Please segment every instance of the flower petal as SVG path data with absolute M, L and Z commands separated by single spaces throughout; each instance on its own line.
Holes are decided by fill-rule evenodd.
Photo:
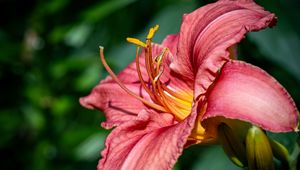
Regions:
M 178 52 L 171 65 L 171 69 L 172 69 L 179 74 L 186 80 L 195 80 L 195 96 L 204 93 L 216 77 L 218 69 L 229 59 L 229 53 L 228 48 L 239 42 L 248 31 L 257 31 L 266 27 L 274 25 L 276 20 L 275 15 L 263 10 L 260 6 L 251 1 L 244 1 L 240 0 L 234 1 L 225 0 L 204 6 L 193 12 L 184 16 L 180 31 L 178 47 Z
M 210 91 L 209 90 L 208 99 L 207 112 L 203 115 L 203 120 L 211 117 L 222 116 L 232 119 L 237 119 L 249 122 L 270 131 L 277 132 L 284 132 L 297 130 L 298 118 L 298 112 L 294 102 L 286 90 L 272 77 L 260 68 L 251 65 L 244 62 L 234 61 L 230 61 L 224 65 L 218 78 Z
M 196 115 L 196 112 L 180 123 L 174 124 L 172 115 L 165 113 L 161 113 L 142 111 L 135 120 L 122 124 L 112 131 L 110 135 L 106 138 L 105 148 L 102 152 L 102 158 L 99 162 L 98 169 L 122 169 L 126 170 L 141 169 L 171 169 L 182 151 L 188 137 L 193 127 Z
M 110 83 L 104 82 L 106 83 L 101 83 L 93 89 L 91 93 L 88 96 L 80 98 L 81 105 L 87 108 L 92 109 L 96 109 L 100 110 L 104 112 L 107 120 L 100 125 L 105 128 L 111 128 L 119 125 L 124 122 L 129 120 L 134 119 L 141 110 L 147 108 L 143 103 L 128 94 L 122 89 L 119 86 L 119 85 L 113 82 L 108 82 Z M 147 96 L 144 98 L 149 98 L 145 91 L 141 91 L 141 87 L 140 84 L 135 84 L 125 84 L 129 89 L 137 94 L 141 94 L 141 96 Z M 110 79 L 110 77 L 107 78 Z M 104 80 L 107 81 L 109 80 Z
M 173 55 L 176 55 L 177 53 L 177 49 L 179 34 L 172 34 L 174 35 L 169 35 L 163 40 L 162 45 L 169 48 L 169 49 Z

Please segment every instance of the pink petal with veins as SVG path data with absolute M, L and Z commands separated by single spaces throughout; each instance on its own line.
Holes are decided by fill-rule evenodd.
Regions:
M 204 114 L 203 119 L 219 116 L 221 116 L 232 119 L 237 119 L 250 122 L 251 123 L 261 127 L 266 130 L 276 132 L 284 132 L 297 130 L 298 122 L 298 112 L 294 102 L 285 89 L 271 76 L 261 69 L 252 65 L 243 62 L 235 61 L 227 62 L 222 69 L 220 75 L 217 79 L 211 90 L 209 91 L 208 98 L 207 112 Z
M 178 42 L 178 52 L 171 64 L 171 68 L 189 82 L 194 82 L 195 96 L 197 96 L 204 93 L 214 80 L 217 74 L 216 73 L 221 66 L 229 59 L 229 55 L 228 48 L 239 42 L 248 31 L 257 31 L 266 27 L 274 25 L 276 21 L 275 15 L 268 12 L 253 2 L 251 1 L 234 1 L 225 0 L 204 6 L 189 14 L 184 15 Z
M 174 55 L 178 54 L 177 53 L 177 49 L 179 34 L 172 34 L 174 35 L 169 35 L 163 40 L 162 45 L 168 48 L 169 48 L 170 52 Z
M 147 108 L 143 103 L 128 94 L 121 88 L 115 83 L 111 82 L 109 83 L 101 83 L 92 90 L 91 94 L 85 97 L 80 98 L 81 105 L 87 108 L 92 109 L 97 109 L 103 111 L 107 120 L 101 125 L 105 128 L 111 128 L 119 125 L 124 122 L 128 121 L 135 118 L 140 111 Z M 145 91 L 141 91 L 141 84 L 125 84 L 127 88 L 136 93 L 141 95 L 146 97 L 144 98 L 149 98 Z
M 126 170 L 145 169 L 171 169 L 174 165 L 177 159 L 182 152 L 185 143 L 193 127 L 197 112 L 195 112 L 182 122 L 174 124 L 173 118 L 171 114 L 165 113 L 148 112 L 144 110 L 140 112 L 136 118 L 121 125 L 114 129 L 107 138 L 105 144 L 105 148 L 102 152 L 102 158 L 99 162 L 98 167 L 99 170 L 106 169 L 122 169 Z

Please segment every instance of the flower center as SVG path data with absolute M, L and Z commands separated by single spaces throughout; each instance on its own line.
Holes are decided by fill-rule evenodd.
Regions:
M 163 60 L 167 55 L 170 50 L 168 48 L 164 48 L 160 54 L 156 56 L 153 56 L 152 51 L 152 39 L 159 26 L 157 25 L 150 29 L 145 42 L 139 40 L 134 38 L 127 38 L 127 41 L 136 45 L 138 45 L 136 52 L 136 57 L 135 61 L 136 65 L 136 69 L 142 88 L 147 92 L 151 99 L 152 100 L 148 100 L 136 94 L 127 88 L 118 78 L 110 68 L 105 60 L 103 52 L 103 47 L 100 47 L 100 57 L 103 64 L 106 69 L 110 75 L 122 89 L 126 91 L 130 95 L 134 97 L 142 102 L 149 107 L 159 111 L 164 112 L 172 113 L 177 121 L 182 121 L 190 114 L 192 106 L 193 98 L 193 93 L 190 89 L 188 92 L 184 90 L 178 90 L 171 87 L 161 81 L 160 79 L 163 74 L 164 70 L 164 65 Z M 145 81 L 145 77 L 143 77 L 140 65 L 139 56 L 140 47 L 144 48 L 145 54 L 144 52 L 145 68 L 149 81 Z M 199 135 L 203 137 L 205 130 L 201 125 L 199 121 L 197 120 L 195 127 L 192 133 L 191 137 L 199 139 Z

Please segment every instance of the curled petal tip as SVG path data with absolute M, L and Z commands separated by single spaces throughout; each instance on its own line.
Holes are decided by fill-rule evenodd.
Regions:
M 88 109 L 94 109 L 94 108 L 89 102 L 87 98 L 89 97 L 81 97 L 79 100 L 80 104 L 84 107 Z
M 246 33 L 250 31 L 258 31 L 267 27 L 272 26 L 276 23 L 275 15 L 265 10 L 250 0 L 240 0 L 236 1 L 228 0 L 223 0 L 203 7 L 183 17 L 183 22 L 181 26 L 177 54 L 172 62 L 171 69 L 175 72 L 181 75 L 183 80 L 193 81 L 197 79 L 195 83 L 195 96 L 205 93 L 205 92 L 214 80 L 218 69 L 230 58 L 228 48 L 239 42 L 244 38 Z

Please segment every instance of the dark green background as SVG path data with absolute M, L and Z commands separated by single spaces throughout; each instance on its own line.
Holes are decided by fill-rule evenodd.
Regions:
M 0 169 L 26 169 L 40 170 L 53 169 L 62 170 L 85 169 L 95 169 L 99 158 L 99 152 L 103 147 L 103 143 L 108 132 L 100 127 L 100 122 L 104 120 L 103 113 L 87 110 L 80 106 L 78 101 L 79 97 L 87 95 L 96 84 L 107 75 L 99 59 L 98 45 L 104 46 L 107 59 L 114 70 L 118 72 L 128 64 L 134 58 L 135 46 L 126 42 L 127 36 L 144 38 L 149 27 L 159 24 L 160 28 L 153 41 L 160 42 L 167 34 L 178 33 L 182 15 L 212 1 L 204 0 L 114 0 L 107 1 L 95 0 L 86 1 L 72 0 L 28 0 L 24 1 L 10 0 L 0 0 L 0 107 L 0 136 Z M 241 59 L 259 66 L 266 70 L 287 88 L 299 107 L 300 103 L 300 24 L 299 10 L 300 6 L 299 0 L 275 0 L 265 1 L 261 0 L 257 2 L 276 14 L 279 19 L 278 25 L 272 29 L 268 29 L 257 33 L 250 33 L 239 45 L 239 55 Z M 194 146 L 186 150 L 174 169 L 231 169 L 235 168 L 225 156 L 220 147 Z M 269 134 L 286 145 L 291 152 L 295 150 L 296 134 Z

